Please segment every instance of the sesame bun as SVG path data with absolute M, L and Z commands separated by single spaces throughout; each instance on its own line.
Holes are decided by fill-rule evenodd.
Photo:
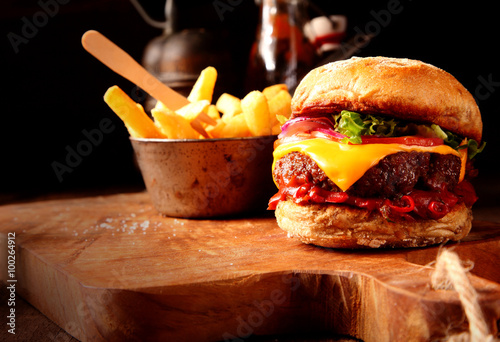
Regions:
M 438 220 L 424 220 L 412 222 L 389 222 L 377 213 L 342 205 L 328 205 L 318 204 L 300 205 L 288 200 L 278 203 L 275 213 L 279 227 L 287 231 L 289 235 L 297 238 L 304 243 L 333 248 L 360 248 L 369 247 L 373 248 L 386 247 L 421 247 L 448 241 L 457 241 L 465 237 L 471 229 L 472 211 L 463 204 L 457 205 L 450 213 Z
M 434 66 L 416 60 L 380 57 L 354 58 L 335 62 L 316 68 L 306 75 L 297 88 L 292 101 L 292 113 L 294 117 L 304 115 L 331 113 L 348 110 L 369 114 L 386 115 L 409 121 L 437 124 L 442 128 L 465 137 L 472 138 L 480 143 L 482 136 L 482 123 L 479 109 L 472 95 L 450 74 Z

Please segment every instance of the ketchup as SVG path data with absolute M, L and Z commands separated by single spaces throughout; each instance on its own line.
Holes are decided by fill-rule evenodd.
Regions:
M 279 184 L 279 191 L 270 199 L 268 209 L 273 211 L 279 202 L 285 200 L 291 200 L 298 204 L 327 204 L 329 203 L 350 206 L 371 211 L 377 211 L 388 220 L 393 221 L 413 221 L 417 219 L 433 219 L 437 220 L 443 217 L 451 211 L 455 205 L 463 203 L 469 208 L 477 201 L 477 197 L 472 185 L 467 180 L 463 180 L 451 191 L 443 189 L 435 190 L 414 190 L 398 199 L 368 198 L 364 198 L 350 195 L 345 192 L 336 192 L 326 190 L 297 178 L 293 177 L 287 184 Z

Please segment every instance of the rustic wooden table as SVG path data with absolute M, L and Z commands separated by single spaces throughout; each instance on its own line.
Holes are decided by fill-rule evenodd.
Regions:
M 11 335 L 4 328 L 0 332 L 0 341 L 25 341 L 48 342 L 80 342 L 72 336 L 19 296 L 16 296 L 17 327 L 15 336 Z M 284 335 L 278 336 L 267 336 L 248 339 L 247 341 L 262 342 L 362 342 L 349 336 L 333 336 L 329 334 L 306 335 L 302 334 L 297 335 L 291 336 Z M 0 303 L 6 303 L 9 295 L 4 285 L 0 289 Z M 2 305 L 1 315 L 3 317 L 7 316 L 7 307 Z
M 17 294 L 15 299 L 16 307 L 16 332 L 15 339 L 7 330 L 4 326 L 0 331 L 0 340 L 33 341 L 78 341 Z M 500 186 L 497 181 L 493 181 L 485 180 L 484 182 L 477 185 L 478 192 L 482 195 L 481 200 L 474 209 L 475 220 L 494 222 L 500 222 L 500 211 L 499 190 Z M 258 337 L 250 340 L 259 341 L 359 341 L 349 337 L 324 335 L 312 336 L 288 336 L 280 336 Z M 7 303 L 9 296 L 8 291 L 4 283 L 0 289 L 1 316 L 5 318 L 8 314 L 8 307 L 3 303 Z

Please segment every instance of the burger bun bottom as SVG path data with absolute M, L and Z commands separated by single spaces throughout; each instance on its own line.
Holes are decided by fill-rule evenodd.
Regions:
M 298 205 L 291 201 L 280 201 L 277 206 L 275 213 L 279 227 L 287 232 L 289 236 L 296 237 L 302 242 L 324 247 L 353 249 L 362 248 L 397 247 L 422 247 L 452 241 L 458 241 L 468 235 L 472 225 L 472 211 L 463 204 L 456 205 L 452 211 L 439 220 L 417 220 L 413 222 L 402 221 L 398 222 L 390 222 L 375 211 L 369 211 L 344 205 L 318 204 Z

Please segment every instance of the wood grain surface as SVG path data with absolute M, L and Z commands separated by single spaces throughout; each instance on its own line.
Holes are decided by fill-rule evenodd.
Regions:
M 430 285 L 431 264 L 442 247 L 411 249 L 344 251 L 308 246 L 288 237 L 277 226 L 273 216 L 219 220 L 190 220 L 162 217 L 155 212 L 146 193 L 138 193 L 5 205 L 0 207 L 1 269 L 6 270 L 6 237 L 9 232 L 16 233 L 16 285 L 18 294 L 79 340 L 88 341 L 152 340 L 199 341 L 238 340 L 251 335 L 321 332 L 352 336 L 367 341 L 426 341 L 440 338 L 468 329 L 468 324 L 456 292 L 432 289 Z M 479 302 L 492 333 L 497 336 L 500 311 L 500 225 L 476 220 L 471 233 L 463 242 L 445 245 L 454 249 L 461 258 L 475 264 L 470 278 L 479 295 Z M 7 273 L 2 270 L 2 279 L 6 279 Z

